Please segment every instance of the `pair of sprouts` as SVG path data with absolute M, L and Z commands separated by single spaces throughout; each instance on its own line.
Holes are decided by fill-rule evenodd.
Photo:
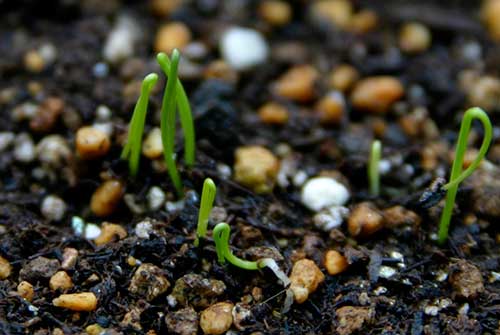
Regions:
M 458 139 L 455 152 L 455 159 L 453 163 L 449 181 L 442 188 L 446 193 L 445 205 L 440 220 L 438 236 L 438 241 L 441 245 L 447 240 L 452 212 L 459 184 L 472 174 L 477 168 L 486 154 L 492 139 L 492 126 L 488 116 L 483 110 L 477 107 L 473 107 L 466 111 L 462 120 Z M 484 130 L 484 135 L 482 143 L 477 156 L 467 169 L 463 171 L 463 162 L 466 151 L 468 138 L 472 122 L 475 118 L 482 123 Z M 379 162 L 381 155 L 381 141 L 375 140 L 372 144 L 369 163 L 368 164 L 368 176 L 370 188 L 370 193 L 374 196 L 378 196 L 380 192 Z
M 183 185 L 176 165 L 175 154 L 176 110 L 179 110 L 180 121 L 184 136 L 184 159 L 186 166 L 190 167 L 194 164 L 195 156 L 195 134 L 193 120 L 189 101 L 182 84 L 178 77 L 178 66 L 180 58 L 180 54 L 176 48 L 172 53 L 172 60 L 164 53 L 157 54 L 157 62 L 167 78 L 166 86 L 164 91 L 160 115 L 160 125 L 164 159 L 166 164 L 169 175 L 179 197 L 183 197 Z M 141 88 L 141 93 L 135 106 L 129 128 L 128 138 L 121 154 L 122 159 L 128 160 L 129 164 L 129 172 L 134 178 L 138 172 L 143 133 L 150 94 L 158 79 L 158 75 L 154 73 L 150 73 L 144 78 Z

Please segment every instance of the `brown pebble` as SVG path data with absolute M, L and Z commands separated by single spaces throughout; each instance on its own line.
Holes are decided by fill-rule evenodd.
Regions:
M 451 273 L 449 277 L 449 281 L 451 284 L 456 294 L 464 298 L 475 298 L 478 294 L 483 292 L 484 290 L 483 278 L 479 269 L 473 264 L 465 260 L 459 259 L 451 266 Z
M 115 239 L 119 240 L 124 239 L 127 235 L 127 231 L 121 226 L 117 224 L 106 222 L 105 221 L 102 225 L 100 234 L 94 241 L 95 244 L 99 246 L 115 241 Z
M 205 79 L 218 79 L 232 84 L 236 84 L 239 80 L 239 76 L 238 72 L 227 63 L 223 60 L 217 59 L 208 64 L 206 68 L 204 69 L 203 74 Z
M 499 21 L 500 13 L 500 0 L 483 0 L 481 8 L 481 18 L 487 28 L 491 38 L 495 41 L 500 42 L 500 19 Z
M 345 100 L 343 94 L 337 91 L 334 91 L 329 93 L 324 97 L 320 100 L 319 100 L 315 106 L 315 111 L 319 117 L 322 124 L 327 125 L 336 125 L 340 124 L 344 116 L 345 106 Z
M 263 123 L 277 125 L 281 125 L 285 124 L 288 120 L 289 115 L 288 114 L 288 110 L 283 106 L 277 103 L 269 102 L 260 107 L 258 111 L 259 117 Z
M 343 306 L 345 307 L 338 308 L 335 312 L 338 322 L 336 330 L 339 335 L 348 335 L 352 334 L 356 332 L 362 328 L 364 324 L 371 321 L 375 315 L 375 313 L 373 309 L 366 307 Z
M 111 143 L 108 135 L 102 131 L 96 128 L 89 126 L 78 129 L 76 136 L 76 148 L 77 152 L 81 158 L 87 160 L 94 159 L 102 157 L 107 154 L 110 148 Z
M 343 272 L 347 269 L 348 265 L 346 258 L 336 250 L 330 250 L 326 252 L 324 259 L 324 266 L 327 271 L 330 275 L 335 275 Z
M 0 279 L 2 279 L 2 280 L 7 278 L 10 276 L 12 269 L 12 265 L 11 267 L 10 262 L 1 256 L 0 257 Z
M 307 102 L 314 98 L 315 94 L 314 85 L 319 76 L 318 71 L 310 65 L 298 65 L 290 69 L 273 83 L 272 89 L 276 94 L 298 102 Z
M 51 259 L 41 256 L 26 263 L 22 268 L 19 273 L 20 279 L 25 280 L 31 282 L 36 282 L 43 279 L 49 279 L 52 275 L 56 273 L 60 266 L 59 260 L 55 259 Z
M 348 230 L 351 235 L 355 237 L 359 236 L 362 237 L 366 237 L 374 233 L 383 228 L 383 217 L 379 210 L 376 209 L 373 204 L 368 202 L 364 202 L 355 206 L 352 211 L 349 217 L 348 222 Z
M 360 34 L 364 34 L 374 30 L 377 27 L 378 19 L 376 12 L 369 10 L 362 10 L 352 16 L 349 27 L 349 30 L 355 33 Z
M 120 326 L 124 328 L 131 328 L 137 331 L 141 331 L 142 327 L 140 323 L 141 317 L 141 309 L 137 307 L 133 306 L 134 307 L 130 307 L 129 311 L 125 314 L 121 322 L 120 321 Z
M 161 131 L 159 127 L 155 127 L 148 133 L 143 143 L 142 150 L 143 155 L 150 159 L 156 159 L 162 157 L 163 153 L 163 146 L 161 136 Z
M 393 228 L 404 225 L 411 226 L 417 226 L 421 223 L 421 218 L 414 212 L 403 207 L 398 205 L 382 210 L 382 214 L 384 218 L 384 226 L 388 228 Z
M 73 283 L 71 277 L 64 271 L 58 271 L 51 277 L 49 283 L 49 287 L 54 291 L 58 290 L 65 291 L 69 290 L 73 287 Z
M 328 81 L 328 85 L 333 89 L 345 92 L 351 89 L 356 82 L 359 78 L 359 72 L 353 66 L 346 64 L 342 64 L 331 70 L 333 71 L 329 74 Z
M 416 22 L 413 22 L 404 24 L 400 31 L 399 36 L 399 45 L 402 51 L 409 53 L 418 53 L 423 52 L 429 48 L 431 44 L 432 39 L 430 30 L 424 25 Z
M 26 281 L 21 281 L 17 287 L 17 293 L 23 298 L 31 302 L 34 297 L 35 292 L 32 284 Z
M 199 324 L 198 315 L 195 310 L 191 307 L 187 307 L 173 312 L 168 312 L 165 316 L 165 321 L 167 328 L 169 334 L 182 335 L 197 335 L 198 331 Z
M 476 106 L 480 107 L 488 111 L 500 108 L 500 79 L 496 77 L 490 76 L 482 76 L 475 80 L 472 86 L 466 91 L 470 104 Z
M 279 160 L 266 148 L 259 146 L 247 146 L 243 147 L 239 147 L 236 151 L 235 154 L 234 177 L 236 181 L 250 188 L 257 193 L 269 193 L 273 190 L 280 164 Z
M 44 60 L 38 51 L 34 50 L 29 50 L 24 56 L 24 65 L 27 70 L 32 73 L 39 73 L 43 71 L 46 65 Z
M 266 0 L 260 3 L 258 10 L 259 15 L 268 23 L 274 26 L 282 26 L 287 24 L 291 20 L 292 14 L 292 9 L 289 3 L 285 1 L 279 0 Z
M 94 214 L 100 217 L 107 216 L 113 213 L 116 207 L 120 201 L 123 195 L 124 191 L 124 187 L 122 183 L 118 180 L 107 180 L 99 186 L 93 194 L 91 198 L 90 208 Z
M 156 52 L 164 52 L 169 54 L 175 49 L 181 49 L 188 44 L 191 40 L 191 33 L 188 27 L 184 23 L 178 22 L 172 22 L 164 25 L 160 27 L 156 34 L 154 48 Z
M 222 281 L 214 279 L 206 278 L 199 274 L 189 273 L 177 279 L 170 295 L 173 298 L 182 306 L 192 306 L 197 309 L 201 308 L 205 308 L 217 302 L 217 298 L 225 292 L 226 286 Z
M 62 114 L 65 105 L 63 100 L 59 98 L 55 97 L 49 97 L 39 106 L 34 116 L 30 121 L 30 129 L 35 132 L 44 133 L 51 131 L 56 123 L 58 118 Z
M 63 259 L 61 264 L 61 268 L 66 270 L 71 269 L 75 266 L 78 258 L 78 250 L 69 247 L 64 249 L 63 254 Z
M 87 326 L 85 329 L 86 335 L 99 335 L 104 334 L 102 333 L 109 334 L 98 324 L 94 324 Z
M 201 312 L 200 322 L 200 326 L 204 334 L 211 335 L 219 335 L 225 333 L 231 326 L 233 321 L 232 312 L 234 305 L 228 302 L 219 302 L 209 307 Z
M 54 306 L 63 308 L 68 309 L 74 311 L 89 312 L 95 310 L 97 306 L 97 298 L 94 293 L 88 292 L 82 292 L 84 293 L 63 294 L 53 300 L 52 302 Z
M 135 272 L 132 278 L 128 289 L 130 293 L 138 295 L 144 297 L 148 301 L 150 301 L 162 294 L 170 287 L 170 283 L 164 275 L 163 270 L 156 266 L 152 264 L 148 263 L 144 263 L 139 266 Z
M 395 102 L 404 96 L 404 88 L 400 81 L 397 78 L 388 76 L 376 76 L 372 77 L 366 78 L 358 82 L 351 93 L 351 102 L 354 108 L 359 110 L 377 114 L 382 114 L 387 112 L 394 102 Z
M 291 283 L 290 288 L 294 295 L 295 301 L 300 304 L 306 301 L 311 293 L 313 293 L 322 282 L 324 281 L 325 277 L 324 275 L 318 267 L 312 260 L 306 259 L 301 259 L 294 264 L 290 278 Z
M 154 15 L 161 17 L 166 17 L 169 15 L 181 6 L 185 1 L 186 0 L 151 0 L 150 5 L 151 5 L 151 9 Z
M 312 8 L 312 12 L 315 17 L 322 19 L 326 21 L 335 26 L 346 29 L 350 26 L 353 13 L 353 8 L 351 2 L 347 0 L 321 0 L 313 3 Z

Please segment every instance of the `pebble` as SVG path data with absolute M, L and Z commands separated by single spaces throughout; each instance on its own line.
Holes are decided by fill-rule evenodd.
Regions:
M 351 235 L 355 237 L 359 236 L 366 237 L 374 233 L 383 228 L 384 220 L 383 216 L 379 210 L 375 208 L 373 204 L 368 202 L 363 202 L 358 204 L 353 208 L 348 220 L 348 230 Z
M 379 269 L 379 274 L 378 272 L 379 277 L 387 279 L 393 277 L 397 272 L 398 271 L 394 268 L 388 266 L 382 265 Z
M 314 223 L 317 228 L 327 232 L 331 231 L 333 229 L 338 228 L 342 225 L 343 220 L 349 216 L 349 209 L 343 206 L 332 206 L 314 215 L 313 220 Z
M 234 326 L 240 331 L 244 331 L 247 327 L 253 323 L 254 317 L 252 311 L 251 306 L 246 303 L 240 302 L 234 306 L 232 311 L 233 321 Z M 236 331 L 235 334 L 239 334 Z
M 47 195 L 43 200 L 41 206 L 41 212 L 43 216 L 47 219 L 51 221 L 59 221 L 63 218 L 67 208 L 67 206 L 63 199 L 57 196 L 53 195 Z
M 456 263 L 452 264 L 450 274 L 448 279 L 454 290 L 457 295 L 467 299 L 473 299 L 479 295 L 477 294 L 484 292 L 484 287 L 482 275 L 479 269 L 473 264 L 469 262 L 462 259 L 459 259 Z
M 35 115 L 37 113 L 38 107 L 37 105 L 30 102 L 27 102 L 16 106 L 12 111 L 11 118 L 16 122 L 18 122 L 32 119 Z
M 344 96 L 341 92 L 337 91 L 331 91 L 322 98 L 317 102 L 314 109 L 320 120 L 323 125 L 336 125 L 340 124 L 344 116 L 346 105 Z
M 350 26 L 353 13 L 353 8 L 351 2 L 347 0 L 323 0 L 314 2 L 311 8 L 313 16 L 322 19 L 331 24 L 337 27 L 345 29 Z
M 102 224 L 100 235 L 96 238 L 95 237 L 94 243 L 98 246 L 106 244 L 115 241 L 115 239 L 119 240 L 124 239 L 127 235 L 127 231 L 121 226 L 117 224 L 106 222 Z
M 183 48 L 183 55 L 187 58 L 192 61 L 201 61 L 205 59 L 209 52 L 209 50 L 206 44 L 200 41 L 193 41 Z
M 21 297 L 30 302 L 33 300 L 35 293 L 34 288 L 32 284 L 26 281 L 21 281 L 17 287 L 17 292 Z
M 483 0 L 481 8 L 481 18 L 487 28 L 491 38 L 495 41 L 500 42 L 500 22 L 498 18 L 500 17 L 500 0 Z
M 328 77 L 328 86 L 333 89 L 343 92 L 346 92 L 351 89 L 354 85 L 359 79 L 360 75 L 358 71 L 352 66 L 348 64 L 341 64 L 334 68 L 331 72 Z
M 234 178 L 235 180 L 245 186 L 250 188 L 257 193 L 269 193 L 273 191 L 280 165 L 278 158 L 276 158 L 272 152 L 261 146 L 246 146 L 244 147 L 239 147 L 235 153 Z
M 167 17 L 182 5 L 185 3 L 185 0 L 151 0 L 150 3 L 151 9 L 154 15 L 161 17 Z
M 369 10 L 364 9 L 354 14 L 351 19 L 349 27 L 349 31 L 359 34 L 365 34 L 369 32 L 374 30 L 377 26 L 379 19 L 375 11 Z
M 233 68 L 239 71 L 243 71 L 265 62 L 269 53 L 269 48 L 266 41 L 260 32 L 252 29 L 235 26 L 225 31 L 221 37 L 219 48 L 224 60 Z
M 400 81 L 397 78 L 389 76 L 375 76 L 360 80 L 355 86 L 351 94 L 350 99 L 353 107 L 359 110 L 375 114 L 383 114 L 387 112 L 394 102 L 402 98 L 405 92 L 404 88 Z
M 0 132 L 0 152 L 2 152 L 5 150 L 14 142 L 15 134 L 11 132 Z
M 333 178 L 327 177 L 315 177 L 308 180 L 304 185 L 301 192 L 301 200 L 304 205 L 311 210 L 316 212 L 334 206 L 342 206 L 349 200 L 350 194 L 346 187 Z
M 0 278 L 1 280 L 5 279 L 9 277 L 12 271 L 12 267 L 9 261 L 1 256 L 0 257 Z
M 61 167 L 69 161 L 72 157 L 72 151 L 69 146 L 65 138 L 60 135 L 49 135 L 42 138 L 36 147 L 36 151 L 37 157 L 40 162 L 52 167 L 57 168 Z
M 171 293 L 168 297 L 171 299 L 175 299 L 176 304 L 180 304 L 182 306 L 192 306 L 196 308 L 205 308 L 216 302 L 217 298 L 225 292 L 226 286 L 222 281 L 214 279 L 206 278 L 198 274 L 190 273 L 178 278 Z
M 389 228 L 395 228 L 399 226 L 406 225 L 414 227 L 420 225 L 421 219 L 416 213 L 401 206 L 397 205 L 383 210 L 382 214 L 384 218 L 384 225 Z
M 143 142 L 142 151 L 143 155 L 150 159 L 156 159 L 162 157 L 163 153 L 163 147 L 161 135 L 161 131 L 159 127 L 155 127 L 150 130 Z
M 414 22 L 410 22 L 403 25 L 399 33 L 399 45 L 402 51 L 409 53 L 420 53 L 426 51 L 431 45 L 432 36 L 431 35 L 431 31 L 424 25 L 420 23 Z
M 63 291 L 67 291 L 73 287 L 73 283 L 71 277 L 64 271 L 58 271 L 50 278 L 49 282 L 49 286 L 51 290 L 55 291 L 59 290 Z
M 224 81 L 234 85 L 238 83 L 239 77 L 239 73 L 233 68 L 225 61 L 220 59 L 216 59 L 208 64 L 204 70 L 203 75 L 206 80 L 212 79 L 216 79 Z
M 41 256 L 26 263 L 21 269 L 19 273 L 19 278 L 31 282 L 36 282 L 42 279 L 48 279 L 57 272 L 60 266 L 59 261 L 55 259 L 51 259 Z
M 37 108 L 35 113 L 31 119 L 29 125 L 31 130 L 35 132 L 42 133 L 46 133 L 52 130 L 56 123 L 60 115 L 62 114 L 65 107 L 65 103 L 62 99 L 55 97 L 49 97 Z
M 103 56 L 106 61 L 112 64 L 116 64 L 132 56 L 134 52 L 134 46 L 137 41 L 140 34 L 140 28 L 135 20 L 127 16 L 120 16 L 117 20 L 113 28 L 107 37 L 103 49 Z
M 500 108 L 500 79 L 496 77 L 490 76 L 481 76 L 476 81 L 475 79 L 473 83 L 467 91 L 466 91 L 470 104 L 476 106 L 480 107 L 488 111 L 492 111 Z
M 366 307 L 345 306 L 337 309 L 335 312 L 338 322 L 336 330 L 339 335 L 349 335 L 355 333 L 362 328 L 365 323 L 369 323 L 375 316 L 375 312 L 372 308 Z
M 148 263 L 142 263 L 137 269 L 134 274 L 132 278 L 128 289 L 130 293 L 139 295 L 139 296 L 143 297 L 148 301 L 154 300 L 157 297 L 162 294 L 170 287 L 170 283 L 164 275 L 163 270 L 156 266 L 152 264 Z
M 165 316 L 165 321 L 167 328 L 169 334 L 182 335 L 196 335 L 198 332 L 199 322 L 198 315 L 195 310 L 191 307 L 187 307 L 173 312 L 168 312 Z
M 100 236 L 101 234 L 101 230 L 99 226 L 95 224 L 91 223 L 89 223 L 85 225 L 84 231 L 84 235 L 85 239 L 92 240 Z
M 95 64 L 92 69 L 93 75 L 97 78 L 105 78 L 109 73 L 109 67 L 106 63 L 100 62 L 99 62 Z
M 63 294 L 56 298 L 52 300 L 54 306 L 80 312 L 90 312 L 95 310 L 97 306 L 97 298 L 94 293 L 88 292 L 82 292 L 84 293 Z
M 137 237 L 143 239 L 149 239 L 150 235 L 153 231 L 153 227 L 152 223 L 148 220 L 144 220 L 136 224 L 134 232 Z
M 157 31 L 154 44 L 154 48 L 156 52 L 163 52 L 170 55 L 174 49 L 181 49 L 186 46 L 191 42 L 192 36 L 191 32 L 185 24 L 181 22 L 171 22 L 161 26 Z
M 29 50 L 24 56 L 24 65 L 26 69 L 26 70 L 32 73 L 39 73 L 43 71 L 45 69 L 46 65 L 44 60 L 42 56 L 38 50 Z
M 268 102 L 259 108 L 258 113 L 260 119 L 263 123 L 275 125 L 281 125 L 285 124 L 288 120 L 289 116 L 288 110 L 283 106 L 277 103 L 273 102 Z
M 330 275 L 335 275 L 343 272 L 347 269 L 348 265 L 347 260 L 342 254 L 335 250 L 330 250 L 326 252 L 324 259 L 324 266 L 327 271 Z
M 99 158 L 105 156 L 108 152 L 111 146 L 111 142 L 108 135 L 104 132 L 94 127 L 86 126 L 79 129 L 76 134 L 76 138 L 75 142 L 76 150 L 81 159 L 88 160 Z
M 258 11 L 259 15 L 268 23 L 274 26 L 283 26 L 290 22 L 292 15 L 292 9 L 289 3 L 285 1 L 279 0 L 268 0 L 261 2 Z
M 315 97 L 315 83 L 319 76 L 318 72 L 312 65 L 296 65 L 279 77 L 272 85 L 272 91 L 278 95 L 297 102 L 307 102 L 311 100 Z
M 219 335 L 225 333 L 231 326 L 233 321 L 232 312 L 234 305 L 229 302 L 219 302 L 207 308 L 201 312 L 200 322 L 200 326 L 204 334 L 215 335 Z
M 148 206 L 150 210 L 155 211 L 161 208 L 165 202 L 166 200 L 166 195 L 161 188 L 157 186 L 152 186 L 149 190 L 146 196 L 148 202 Z
M 294 295 L 295 301 L 300 304 L 306 301 L 311 293 L 313 293 L 322 282 L 324 281 L 325 277 L 324 275 L 318 267 L 312 260 L 306 259 L 301 259 L 294 264 L 290 278 L 291 283 L 290 288 Z
M 93 194 L 91 198 L 90 207 L 93 213 L 98 216 L 102 217 L 107 216 L 113 213 L 116 207 L 120 201 L 123 195 L 124 191 L 124 186 L 119 180 L 113 179 L 104 182 L 99 186 Z
M 63 249 L 63 253 L 61 267 L 62 269 L 67 270 L 73 269 L 76 264 L 78 257 L 78 250 L 74 248 L 68 247 Z
M 114 126 L 112 122 L 96 122 L 92 124 L 91 128 L 93 128 L 103 133 L 109 138 L 113 135 L 114 130 Z
M 20 162 L 25 163 L 29 163 L 34 160 L 36 156 L 36 152 L 34 143 L 32 137 L 26 133 L 22 133 L 16 136 L 13 154 L 15 159 Z

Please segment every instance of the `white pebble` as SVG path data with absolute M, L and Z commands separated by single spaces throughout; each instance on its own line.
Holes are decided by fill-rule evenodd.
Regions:
M 66 141 L 62 136 L 58 135 L 48 135 L 41 140 L 37 145 L 36 150 L 37 156 L 40 162 L 47 164 L 54 167 L 59 167 L 64 163 L 68 161 L 72 154 L 71 150 L 68 145 Z
M 387 288 L 382 286 L 380 286 L 376 288 L 373 292 L 375 295 L 379 296 L 384 294 L 387 293 Z
M 56 47 L 52 44 L 50 43 L 46 43 L 39 47 L 38 52 L 39 54 L 47 65 L 52 63 L 56 60 L 57 56 L 57 51 Z
M 150 235 L 150 234 L 153 230 L 153 226 L 151 222 L 147 220 L 140 222 L 136 224 L 135 231 L 136 236 L 142 239 L 149 239 Z
M 269 48 L 263 36 L 258 31 L 251 29 L 239 27 L 234 27 L 227 30 L 222 36 L 220 43 L 220 49 L 224 59 L 231 67 L 237 70 L 245 70 L 262 63 L 268 58 Z
M 393 268 L 388 266 L 384 266 L 384 265 L 380 267 L 379 272 L 379 276 L 383 278 L 387 279 L 395 275 L 397 271 Z
M 109 121 L 110 120 L 112 115 L 112 110 L 111 112 L 110 108 L 105 105 L 99 105 L 96 110 L 96 119 L 101 122 Z
M 11 145 L 14 140 L 15 135 L 11 132 L 0 132 L 0 152 L 4 151 L 6 149 Z
M 349 213 L 349 209 L 343 206 L 333 206 L 325 210 L 316 214 L 313 219 L 314 223 L 317 228 L 327 232 L 333 229 L 341 226 L 343 219 L 347 217 Z
M 308 208 L 317 212 L 322 209 L 334 206 L 342 206 L 348 201 L 350 194 L 346 187 L 332 178 L 328 177 L 316 177 L 308 180 L 302 189 L 301 198 L 302 203 Z
M 92 71 L 93 71 L 93 75 L 98 78 L 101 78 L 106 77 L 109 73 L 109 68 L 107 64 L 102 62 L 100 62 L 95 64 Z
M 25 120 L 29 120 L 34 117 L 37 112 L 38 108 L 38 106 L 32 103 L 28 102 L 27 102 L 15 107 L 12 111 L 12 119 L 16 122 L 17 122 Z
M 490 274 L 489 278 L 489 282 L 492 283 L 493 283 L 500 280 L 500 273 L 493 271 Z
M 113 134 L 114 127 L 112 122 L 97 122 L 93 124 L 92 127 L 103 132 L 104 133 L 109 137 L 111 137 Z
M 467 315 L 469 311 L 470 307 L 468 303 L 465 303 L 459 308 L 458 313 L 461 315 Z
M 72 228 L 75 235 L 76 236 L 80 236 L 83 234 L 85 226 L 85 223 L 83 219 L 77 216 L 73 216 L 75 217 L 72 217 Z
M 308 176 L 303 170 L 299 170 L 294 176 L 293 178 L 293 182 L 294 186 L 299 187 L 301 187 L 306 181 Z
M 65 202 L 59 197 L 54 195 L 49 195 L 44 198 L 41 205 L 41 212 L 44 217 L 49 220 L 54 221 L 58 221 L 62 219 L 66 210 L 67 206 Z
M 94 239 L 98 237 L 101 233 L 101 230 L 99 226 L 95 224 L 91 223 L 88 223 L 85 227 L 84 232 L 85 230 L 85 238 L 88 239 Z
M 166 199 L 166 195 L 165 194 L 161 188 L 157 186 L 152 186 L 154 187 L 151 187 L 147 195 L 148 205 L 150 210 L 157 210 L 161 208 L 164 203 Z
M 441 270 L 437 273 L 436 278 L 436 280 L 440 282 L 442 282 L 446 280 L 447 280 L 448 276 L 448 273 L 445 271 Z
M 426 315 L 435 316 L 438 314 L 439 310 L 440 309 L 436 306 L 432 305 L 429 305 L 425 307 L 424 312 Z
M 35 146 L 33 141 L 30 135 L 26 133 L 22 133 L 16 137 L 14 150 L 13 155 L 16 160 L 24 163 L 28 163 L 34 160 L 36 156 Z
M 221 179 L 229 179 L 231 176 L 232 172 L 231 167 L 225 164 L 220 163 L 216 165 L 217 171 L 219 175 Z
M 176 202 L 168 201 L 167 200 L 165 207 L 166 211 L 171 213 L 173 212 L 177 212 L 183 209 L 185 204 L 184 200 L 180 200 Z
M 103 51 L 103 55 L 105 60 L 113 64 L 117 63 L 132 56 L 134 51 L 134 45 L 138 40 L 140 28 L 135 20 L 127 16 L 122 16 L 117 21 L 114 27 L 111 31 L 106 40 Z
M 379 164 L 379 173 L 382 175 L 386 175 L 391 169 L 391 164 L 390 160 L 385 159 L 381 159 L 383 160 L 380 160 L 378 166 Z

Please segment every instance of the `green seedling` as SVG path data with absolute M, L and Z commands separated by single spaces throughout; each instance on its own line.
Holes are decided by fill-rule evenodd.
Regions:
M 154 72 L 145 77 L 142 83 L 140 96 L 135 106 L 131 121 L 129 125 L 128 136 L 126 143 L 121 154 L 121 159 L 128 160 L 129 166 L 129 172 L 134 178 L 138 172 L 144 127 L 150 93 L 159 78 Z
M 379 164 L 381 156 L 381 143 L 379 140 L 375 140 L 372 144 L 371 149 L 369 162 L 368 167 L 368 175 L 371 195 L 378 196 L 380 192 L 380 179 Z
M 216 193 L 216 186 L 211 178 L 206 178 L 203 185 L 200 207 L 198 219 L 197 230 L 196 234 L 197 234 L 194 244 L 195 246 L 199 246 L 199 238 L 205 238 L 207 233 L 207 228 L 210 214 L 212 209 Z
M 455 159 L 453 163 L 449 181 L 442 188 L 447 191 L 446 196 L 445 204 L 440 221 L 438 237 L 438 241 L 441 245 L 447 240 L 449 227 L 453 208 L 459 184 L 476 170 L 479 165 L 486 154 L 492 139 L 492 126 L 488 116 L 481 108 L 475 107 L 466 111 L 462 120 L 457 144 L 455 154 Z M 484 129 L 484 137 L 478 155 L 466 170 L 462 170 L 464 157 L 466 150 L 468 137 L 472 122 L 475 118 L 482 122 Z
M 168 73 L 168 77 L 162 103 L 160 121 L 161 134 L 163 147 L 164 158 L 170 177 L 179 197 L 183 198 L 183 185 L 177 169 L 174 151 L 175 137 L 176 110 L 177 96 L 175 88 L 178 79 L 177 77 L 177 73 L 180 56 L 179 52 L 175 49 L 172 54 L 172 62 Z
M 179 112 L 181 124 L 184 135 L 184 159 L 187 166 L 189 167 L 193 165 L 195 160 L 195 134 L 192 114 L 188 98 L 181 82 L 178 78 L 176 81 L 175 88 L 177 100 L 177 105 Z M 168 76 L 171 69 L 171 63 L 168 57 L 165 53 L 159 53 L 157 56 L 157 60 L 163 72 Z

